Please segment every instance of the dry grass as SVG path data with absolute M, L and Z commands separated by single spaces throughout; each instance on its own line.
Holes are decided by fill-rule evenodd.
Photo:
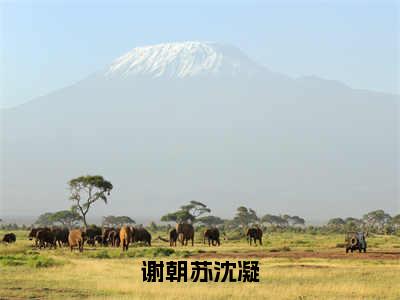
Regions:
M 83 298 L 96 299 L 199 299 L 400 299 L 400 262 L 396 260 L 359 260 L 356 255 L 353 259 L 288 258 L 260 258 L 260 283 L 142 283 L 141 263 L 156 252 L 132 247 L 129 252 L 135 254 L 138 250 L 144 257 L 129 257 L 120 255 L 120 249 L 105 249 L 88 250 L 82 254 L 70 253 L 68 249 L 48 250 L 41 251 L 39 256 L 57 263 L 41 267 L 35 267 L 31 265 L 0 265 L 0 298 L 18 298 L 79 299 Z M 220 253 L 246 253 L 250 248 L 243 242 L 229 242 L 218 248 L 210 248 L 200 245 L 188 249 L 190 255 L 197 255 L 205 250 Z M 0 245 L 0 257 L 21 255 L 30 256 L 38 256 L 31 249 L 31 242 L 23 240 L 12 246 Z M 282 247 L 287 237 L 274 236 L 268 246 L 251 248 L 252 252 L 266 252 L 270 249 Z M 337 240 L 331 237 L 316 237 L 324 245 L 332 245 L 327 251 L 343 251 L 335 248 Z M 182 248 L 178 246 L 178 252 L 163 257 L 163 252 L 155 259 L 170 260 L 182 259 Z M 388 249 L 395 249 L 399 242 L 398 237 L 387 241 Z M 108 258 L 93 258 L 89 256 L 105 250 Z M 291 244 L 291 251 L 305 251 L 304 246 Z M 383 250 L 387 248 L 380 244 L 375 250 Z M 156 243 L 155 247 L 166 244 Z M 311 237 L 304 237 L 305 241 Z

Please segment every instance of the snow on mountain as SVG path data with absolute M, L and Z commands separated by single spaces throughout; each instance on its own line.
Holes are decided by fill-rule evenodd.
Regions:
M 143 76 L 153 78 L 161 77 L 166 78 L 185 78 L 197 76 L 234 76 L 238 74 L 245 75 L 251 75 L 256 73 L 262 68 L 251 60 L 238 49 L 234 47 L 213 42 L 186 41 L 186 42 L 167 43 L 135 48 L 129 52 L 115 60 L 106 70 L 105 77 L 110 78 L 115 78 L 135 76 Z

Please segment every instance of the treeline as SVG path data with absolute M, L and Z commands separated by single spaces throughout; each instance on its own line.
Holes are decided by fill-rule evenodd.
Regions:
M 400 235 L 400 214 L 393 216 L 387 213 L 382 210 L 375 210 L 363 215 L 363 217 L 359 219 L 350 217 L 344 219 L 339 217 L 331 219 L 324 227 L 328 230 L 336 232 L 358 231 L 359 230 L 380 234 L 395 234 Z
M 202 226 L 216 226 L 225 231 L 236 231 L 239 235 L 246 228 L 257 225 L 267 232 L 280 232 L 284 231 L 305 232 L 314 234 L 319 233 L 342 233 L 352 231 L 362 231 L 370 233 L 383 234 L 395 234 L 400 235 L 400 214 L 393 216 L 381 210 L 377 210 L 366 213 L 362 218 L 356 218 L 352 217 L 344 218 L 337 217 L 329 220 L 326 224 L 318 226 L 307 225 L 304 218 L 297 216 L 291 216 L 287 214 L 279 215 L 266 214 L 259 217 L 255 210 L 242 206 L 238 207 L 233 219 L 222 219 L 216 216 L 209 215 L 205 216 L 203 214 L 208 214 L 212 211 L 204 204 L 196 201 L 191 201 L 189 204 L 181 206 L 179 210 L 165 215 L 161 219 L 162 221 L 189 222 Z
M 248 227 L 256 225 L 262 227 L 266 232 L 287 231 L 318 233 L 343 233 L 349 231 L 361 231 L 382 234 L 395 234 L 400 235 L 400 214 L 392 216 L 382 210 L 371 211 L 360 218 L 349 217 L 344 219 L 339 217 L 331 219 L 323 226 L 307 226 L 304 218 L 296 215 L 292 216 L 287 214 L 279 215 L 267 214 L 258 216 L 255 210 L 242 206 L 238 207 L 232 219 L 223 219 L 211 214 L 211 209 L 205 204 L 198 201 L 191 201 L 187 204 L 182 206 L 176 211 L 168 213 L 161 217 L 161 221 L 166 223 L 159 225 L 153 222 L 148 226 L 150 230 L 168 230 L 172 223 L 185 222 L 194 224 L 196 228 L 209 227 L 218 227 L 224 232 L 229 232 L 240 237 Z M 74 178 L 68 182 L 70 193 L 69 199 L 73 204 L 70 209 L 56 212 L 47 212 L 41 215 L 33 225 L 42 226 L 56 226 L 72 228 L 82 226 L 87 227 L 87 215 L 91 207 L 101 201 L 107 204 L 109 196 L 114 186 L 100 175 L 87 175 Z M 102 225 L 106 227 L 117 227 L 127 224 L 135 224 L 134 220 L 127 216 L 105 216 L 102 221 Z M 2 224 L 0 219 L 0 229 L 18 229 L 17 224 Z
M 299 216 L 293 216 L 286 214 L 279 215 L 267 214 L 258 216 L 255 210 L 242 206 L 238 207 L 234 216 L 232 219 L 224 219 L 211 214 L 211 209 L 201 202 L 193 201 L 180 207 L 177 211 L 169 213 L 161 217 L 161 223 L 152 222 L 145 227 L 154 232 L 159 231 L 168 232 L 175 222 L 186 222 L 194 224 L 196 228 L 200 229 L 204 227 L 218 227 L 222 232 L 226 232 L 235 237 L 240 238 L 244 233 L 245 229 L 255 225 L 259 226 L 266 232 L 299 232 L 315 234 L 320 233 L 343 233 L 351 231 L 362 231 L 370 233 L 383 234 L 395 234 L 400 235 L 400 215 L 392 216 L 382 210 L 378 210 L 372 211 L 366 214 L 361 218 L 356 218 L 352 217 L 344 218 L 339 217 L 330 219 L 327 223 L 319 226 L 307 225 L 305 219 Z M 39 216 L 33 226 L 58 226 L 71 228 L 83 226 L 84 224 L 79 213 L 72 208 L 71 210 L 58 211 L 53 213 L 47 212 Z M 102 226 L 107 227 L 119 227 L 126 224 L 132 225 L 137 223 L 133 219 L 127 216 L 115 216 L 111 215 L 102 217 Z M 0 229 L 28 229 L 25 225 L 20 227 L 15 224 L 1 224 Z

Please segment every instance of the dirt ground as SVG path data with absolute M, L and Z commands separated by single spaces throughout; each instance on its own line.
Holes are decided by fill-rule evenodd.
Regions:
M 192 256 L 191 258 L 199 259 L 212 258 L 235 258 L 239 259 L 244 258 L 291 258 L 295 259 L 310 258 L 337 259 L 354 259 L 387 260 L 400 260 L 400 252 L 394 251 L 375 251 L 364 253 L 355 252 L 353 253 L 347 253 L 343 250 L 337 251 L 315 251 L 311 252 L 303 251 L 269 252 L 258 251 L 242 253 L 227 252 L 225 253 L 202 253 Z

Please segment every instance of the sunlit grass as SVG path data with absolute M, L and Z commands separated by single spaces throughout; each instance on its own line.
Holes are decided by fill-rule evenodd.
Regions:
M 338 243 L 343 243 L 343 235 L 310 235 L 290 233 L 272 234 L 265 238 L 263 246 L 249 247 L 245 241 L 223 241 L 222 247 L 209 247 L 197 242 L 194 248 L 178 246 L 172 250 L 166 242 L 155 241 L 152 247 L 131 247 L 127 253 L 122 253 L 121 249 L 101 247 L 95 248 L 85 247 L 84 253 L 72 252 L 67 248 L 40 251 L 33 249 L 32 242 L 26 239 L 26 233 L 18 232 L 16 245 L 0 245 L 0 260 L 11 261 L 0 265 L 0 298 L 26 298 L 30 297 L 55 299 L 59 298 L 120 299 L 276 299 L 399 299 L 400 281 L 400 262 L 396 260 L 358 260 L 356 254 L 353 259 L 285 258 L 260 258 L 260 283 L 142 283 L 142 260 L 152 259 L 161 260 L 175 260 L 186 259 L 190 261 L 205 253 L 249 253 L 249 259 L 253 253 L 268 252 L 274 249 L 280 250 L 284 247 L 289 247 L 291 252 L 323 251 L 340 252 L 344 250 L 336 247 Z M 375 251 L 398 251 L 399 237 L 375 236 L 368 239 L 369 244 Z M 33 259 L 44 262 L 41 267 L 25 262 Z M 13 260 L 23 262 L 13 264 Z

